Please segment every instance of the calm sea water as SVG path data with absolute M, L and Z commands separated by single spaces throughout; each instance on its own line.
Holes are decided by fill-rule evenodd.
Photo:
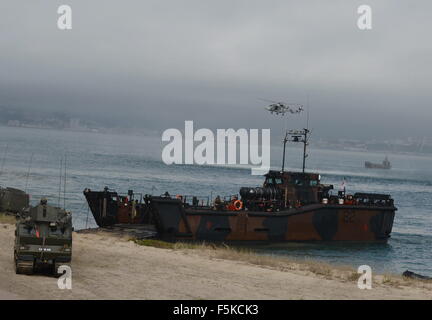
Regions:
M 43 195 L 56 205 L 59 201 L 59 170 L 61 157 L 66 154 L 67 164 L 66 209 L 73 211 L 73 221 L 76 229 L 96 226 L 82 194 L 84 188 L 99 190 L 106 186 L 122 192 L 132 189 L 137 192 L 159 194 L 166 192 L 207 196 L 237 194 L 241 186 L 258 186 L 264 180 L 259 176 L 252 176 L 249 169 L 214 166 L 175 165 L 167 166 L 161 162 L 162 143 L 160 137 L 147 137 L 18 128 L 0 127 L 0 185 L 25 189 L 31 194 L 31 202 L 36 203 Z M 362 167 L 365 160 L 382 162 L 384 154 L 311 149 L 307 164 L 308 170 L 321 173 L 323 183 L 334 184 L 337 189 L 344 177 L 348 192 L 369 192 L 388 193 L 392 195 L 399 210 L 396 214 L 392 236 L 387 244 L 291 244 L 261 248 L 260 251 L 266 254 L 286 255 L 302 259 L 315 259 L 338 264 L 356 266 L 368 264 L 377 272 L 401 273 L 407 269 L 432 276 L 432 157 L 404 155 L 388 155 L 394 167 L 390 170 L 373 170 Z M 301 150 L 290 145 L 287 151 L 287 169 L 299 170 L 301 166 Z M 281 147 L 272 147 L 272 165 L 280 167 Z M 64 202 L 62 189 L 60 204 Z

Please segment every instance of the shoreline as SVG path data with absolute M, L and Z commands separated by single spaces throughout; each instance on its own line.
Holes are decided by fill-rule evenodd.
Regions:
M 84 130 L 66 128 L 62 129 L 45 127 L 9 126 L 6 124 L 0 124 L 0 128 L 19 129 L 54 131 L 69 133 L 83 133 L 120 136 L 156 139 L 160 139 L 162 135 L 162 131 L 160 132 L 152 130 L 148 131 L 134 131 L 136 130 L 128 131 L 124 131 L 126 128 L 121 128 L 117 131 L 102 127 L 98 128 L 94 128 L 98 131 L 94 131 L 91 129 L 82 129 Z M 361 149 L 357 149 L 347 148 L 341 145 L 330 144 L 323 148 L 320 143 L 315 143 L 310 146 L 312 150 L 324 151 L 345 152 L 359 153 L 362 154 L 392 155 L 396 156 L 401 155 L 424 158 L 424 157 L 428 158 L 432 157 L 432 152 L 407 151 L 399 150 Z M 283 139 L 283 136 L 276 136 L 274 140 L 278 141 Z M 271 148 L 282 148 L 277 144 L 271 144 Z M 300 147 L 292 147 L 295 148 L 302 148 Z
M 0 275 L 0 299 L 197 299 L 331 299 L 432 299 L 432 282 L 409 279 L 388 275 L 374 275 L 371 290 L 360 290 L 357 286 L 358 274 L 349 268 L 339 267 L 317 262 L 301 262 L 279 257 L 267 257 L 255 254 L 251 251 L 205 245 L 178 243 L 166 243 L 155 240 L 131 241 L 130 237 L 99 231 L 88 233 L 74 233 L 72 268 L 72 290 L 60 290 L 57 285 L 57 278 L 40 275 L 15 275 L 13 261 L 14 225 L 0 222 L 0 242 L 2 246 L 0 253 L 0 267 L 3 271 Z

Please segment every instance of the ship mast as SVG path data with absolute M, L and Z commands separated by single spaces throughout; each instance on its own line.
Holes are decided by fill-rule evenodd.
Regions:
M 281 172 L 284 172 L 285 160 L 286 148 L 286 144 L 289 140 L 288 139 L 288 132 L 287 130 L 283 141 L 283 153 L 282 168 Z
M 305 173 L 306 159 L 308 156 L 307 152 L 307 148 L 309 137 L 310 130 L 306 128 L 302 129 L 304 130 L 288 130 L 286 133 L 284 141 L 284 147 L 283 162 L 282 173 L 284 170 L 285 154 L 285 150 L 286 142 L 290 141 L 291 142 L 299 142 L 303 143 L 303 156 L 302 173 Z
M 305 167 L 306 159 L 308 155 L 306 152 L 307 147 L 308 143 L 308 136 L 309 130 L 305 128 L 303 132 L 304 132 L 303 147 L 304 145 L 303 152 L 303 160 L 302 173 L 305 173 Z

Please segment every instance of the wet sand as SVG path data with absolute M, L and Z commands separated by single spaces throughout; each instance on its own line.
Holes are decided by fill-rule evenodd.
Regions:
M 300 270 L 278 270 L 241 261 L 228 260 L 217 258 L 194 249 L 184 250 L 163 249 L 138 245 L 126 238 L 104 233 L 73 233 L 72 290 L 62 290 L 58 288 L 56 278 L 40 275 L 16 275 L 14 271 L 13 258 L 14 225 L 0 224 L 0 299 L 381 299 L 432 299 L 432 285 L 426 284 L 399 286 L 382 284 L 376 285 L 370 290 L 361 290 L 357 288 L 357 281 L 334 279 Z

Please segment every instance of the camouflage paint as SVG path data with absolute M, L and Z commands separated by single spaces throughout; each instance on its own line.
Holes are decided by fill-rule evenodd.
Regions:
M 348 205 L 328 204 L 311 204 L 300 207 L 272 213 L 247 211 L 217 211 L 210 208 L 185 208 L 180 200 L 168 197 L 151 197 L 147 204 L 141 204 L 140 215 L 144 216 L 151 214 L 157 231 L 160 238 L 173 241 L 180 240 L 212 241 L 219 242 L 273 242 L 296 241 L 385 241 L 389 238 L 393 224 L 394 214 L 397 209 L 393 206 Z M 101 212 L 103 197 L 111 197 L 115 194 L 88 191 L 84 193 L 97 223 L 100 227 L 120 223 L 119 216 L 127 218 L 127 207 L 122 207 L 119 201 L 109 201 L 106 210 L 107 214 L 103 218 Z M 128 223 L 140 223 L 138 218 Z

